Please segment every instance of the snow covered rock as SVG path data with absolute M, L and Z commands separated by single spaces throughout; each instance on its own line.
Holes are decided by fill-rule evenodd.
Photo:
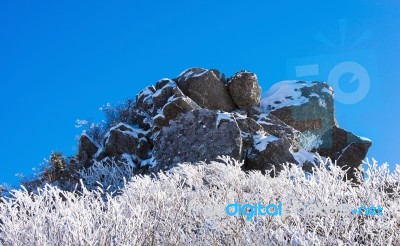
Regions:
M 223 155 L 231 156 L 236 159 L 240 159 L 242 150 L 242 137 L 237 123 L 233 117 L 228 114 L 224 114 L 220 112 L 204 109 L 196 109 L 196 110 L 188 112 L 174 121 L 168 127 L 163 127 L 153 141 L 154 145 L 153 154 L 157 163 L 156 170 L 165 170 L 175 166 L 177 163 L 215 160 L 218 156 Z
M 293 148 L 292 143 L 286 135 L 282 133 L 282 137 L 276 137 L 280 135 L 273 135 L 265 131 L 262 125 L 250 117 L 235 117 L 242 135 L 243 145 L 242 160 L 244 160 L 243 170 L 260 170 L 264 173 L 268 170 L 275 169 L 277 174 L 281 169 L 280 165 L 287 162 L 292 163 L 296 163 L 296 161 L 293 157 L 290 151 Z
M 315 153 L 306 151 L 307 150 L 301 149 L 297 151 L 292 153 L 293 156 L 298 164 L 305 172 L 312 173 L 312 169 L 322 162 L 319 161 L 321 160 L 319 156 Z
M 104 140 L 104 153 L 108 156 L 117 156 L 125 154 L 134 154 L 138 157 L 142 159 L 146 159 L 151 146 L 145 137 L 146 135 L 144 131 L 139 129 L 135 129 L 125 124 L 121 123 L 111 129 Z
M 236 107 L 224 83 L 219 77 L 219 72 L 216 70 L 209 70 L 201 68 L 192 68 L 186 70 L 182 73 L 179 76 L 176 80 L 179 87 L 185 95 L 189 97 L 194 101 L 201 107 L 213 110 L 220 110 L 224 111 L 229 112 L 237 108 Z
M 253 107 L 260 107 L 260 102 L 261 88 L 258 83 L 257 76 L 253 73 L 242 71 L 240 72 L 236 73 L 233 77 L 229 79 L 228 85 L 228 89 L 231 96 L 235 104 L 241 109 L 247 109 Z
M 334 110 L 333 89 L 327 83 L 312 81 L 314 82 L 296 81 L 284 81 L 275 84 L 267 91 L 261 101 L 261 107 L 263 112 L 274 116 L 278 118 L 295 129 L 301 132 L 310 131 L 317 135 L 321 135 L 328 129 L 333 126 L 337 126 L 334 114 Z
M 262 174 L 269 170 L 274 170 L 271 172 L 271 176 L 275 176 L 277 174 L 282 170 L 282 166 L 279 164 L 291 163 L 295 164 L 296 161 L 290 151 L 290 143 L 284 138 L 279 138 L 264 132 L 260 133 L 260 134 L 253 136 L 253 148 L 249 149 L 248 154 L 247 152 L 246 160 L 243 166 L 243 170 L 261 170 Z
M 241 132 L 242 139 L 243 143 L 243 149 L 241 157 L 241 160 L 243 160 L 246 162 L 247 158 L 247 154 L 253 147 L 254 142 L 253 141 L 253 136 L 258 134 L 258 133 L 263 131 L 263 130 L 262 126 L 258 124 L 255 120 L 249 117 L 245 117 L 242 115 L 238 115 L 234 114 L 236 121 Z
M 257 123 L 261 125 L 264 131 L 275 136 L 288 139 L 291 143 L 293 149 L 297 149 L 297 142 L 299 138 L 301 133 L 297 130 L 290 126 L 286 124 L 275 116 L 273 115 L 260 114 L 255 117 L 257 121 Z

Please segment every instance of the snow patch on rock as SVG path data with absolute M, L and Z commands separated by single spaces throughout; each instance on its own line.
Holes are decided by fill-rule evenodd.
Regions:
M 316 156 L 315 154 L 307 151 L 303 149 L 301 149 L 297 152 L 292 153 L 293 156 L 297 162 L 301 165 L 302 165 L 307 161 L 313 163 L 314 163 Z
M 198 68 L 190 68 L 188 69 L 187 69 L 180 74 L 179 73 L 179 77 L 184 77 L 182 78 L 186 81 L 188 78 L 195 77 L 199 77 L 203 75 L 208 72 L 210 71 L 207 69 L 202 69 L 202 71 L 200 72 L 195 72 L 194 70 Z
M 279 140 L 279 138 L 271 135 L 254 135 L 253 137 L 254 141 L 254 145 L 255 149 L 256 149 L 261 152 L 262 151 L 266 149 L 268 145 L 268 143 L 273 142 Z
M 224 112 L 220 112 L 219 114 L 218 112 L 218 116 L 216 122 L 216 128 L 218 128 L 220 124 L 224 121 L 233 122 L 235 121 L 235 118 L 233 118 L 232 114 Z
M 264 95 L 261 100 L 261 110 L 266 113 L 268 113 L 274 110 L 288 106 L 295 106 L 304 104 L 310 101 L 309 99 L 303 96 L 300 89 L 306 87 L 310 87 L 314 85 L 314 83 L 294 80 L 288 80 L 286 81 L 282 81 L 273 85 Z

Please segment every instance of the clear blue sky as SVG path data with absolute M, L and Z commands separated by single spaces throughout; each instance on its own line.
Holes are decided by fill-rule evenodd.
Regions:
M 0 169 L 0 182 L 15 183 L 17 179 L 14 174 L 21 172 L 29 175 L 54 149 L 71 155 L 76 152 L 77 136 L 81 130 L 74 127 L 76 119 L 102 119 L 98 109 L 107 102 L 114 103 L 136 95 L 139 90 L 163 77 L 174 77 L 186 68 L 196 66 L 219 69 L 228 75 L 242 69 L 256 72 L 264 91 L 277 81 L 295 78 L 310 71 L 300 66 L 312 64 L 312 79 L 326 80 L 334 67 L 344 61 L 353 61 L 362 66 L 368 74 L 370 87 L 367 94 L 358 103 L 346 104 L 336 101 L 339 126 L 374 140 L 368 156 L 382 162 L 399 163 L 400 118 L 398 114 L 400 86 L 400 48 L 400 3 L 394 0 L 380 1 L 371 0 L 353 1 L 194 1 L 0 1 L 0 8 Z M 344 92 L 355 92 L 362 81 L 348 83 L 353 75 L 344 73 L 338 82 Z M 315 65 L 319 68 L 316 74 Z

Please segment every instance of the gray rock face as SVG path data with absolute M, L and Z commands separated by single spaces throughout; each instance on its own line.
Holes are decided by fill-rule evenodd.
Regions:
M 232 111 L 236 108 L 223 81 L 219 77 L 219 72 L 215 70 L 208 70 L 200 68 L 192 68 L 183 72 L 176 80 L 179 87 L 185 95 L 189 97 L 201 107 L 204 108 L 214 110 L 220 110 L 228 112 Z
M 187 113 L 173 122 L 167 127 L 162 128 L 158 135 L 154 140 L 154 146 L 153 153 L 158 165 L 156 169 L 169 169 L 178 163 L 189 162 L 193 162 L 207 160 L 214 160 L 221 155 L 228 155 L 240 160 L 242 149 L 242 142 L 241 133 L 235 119 L 228 114 L 220 113 L 204 109 L 199 109 Z
M 356 181 L 355 175 L 354 174 L 355 170 L 359 169 L 363 159 L 365 158 L 366 154 L 372 143 L 369 139 L 362 138 L 357 136 L 352 133 L 340 128 L 334 126 L 327 130 L 324 135 L 320 138 L 322 142 L 314 151 L 318 152 L 322 156 L 328 157 L 332 160 L 337 160 L 337 165 L 346 168 L 350 168 L 348 173 L 348 177 Z
M 245 72 L 238 72 L 229 80 L 228 87 L 229 92 L 235 104 L 241 109 L 247 109 L 253 107 L 260 107 L 260 100 L 261 88 L 258 83 L 257 76 L 253 73 L 248 72 L 244 71 Z
M 116 156 L 124 154 L 133 154 L 137 155 L 140 159 L 145 159 L 148 157 L 148 153 L 150 149 L 150 145 L 145 137 L 145 133 L 140 130 L 131 128 L 130 126 L 123 124 L 118 124 L 118 125 L 110 129 L 109 133 L 106 137 L 104 141 L 104 151 L 106 155 L 111 156 Z

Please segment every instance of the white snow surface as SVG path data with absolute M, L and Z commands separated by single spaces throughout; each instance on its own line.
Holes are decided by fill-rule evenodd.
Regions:
M 148 134 L 146 133 L 148 132 L 138 128 L 132 128 L 131 126 L 124 123 L 120 123 L 110 129 L 105 136 L 106 140 L 107 139 L 106 143 L 108 143 L 109 137 L 110 135 L 110 131 L 116 129 L 121 126 L 124 126 L 130 130 L 128 130 L 122 131 L 118 129 L 120 131 L 127 135 L 129 135 L 135 138 L 140 139 L 138 135 L 140 133 L 142 133 L 144 135 Z M 144 137 L 140 137 L 143 138 L 144 140 Z
M 301 149 L 297 152 L 292 153 L 293 156 L 297 162 L 301 165 L 305 163 L 307 161 L 314 163 L 315 161 L 316 155 L 313 153 L 307 151 L 303 149 Z
M 186 80 L 191 77 L 199 77 L 203 75 L 209 71 L 208 69 L 201 68 L 199 68 L 203 70 L 202 72 L 196 73 L 193 71 L 188 71 L 195 68 L 190 68 L 188 69 L 187 69 L 180 74 L 179 73 L 179 77 L 184 76 L 184 80 Z
M 360 136 L 359 137 L 360 139 L 364 141 L 368 141 L 372 142 L 372 140 L 368 138 Z
M 261 99 L 261 109 L 264 113 L 268 113 L 271 111 L 288 106 L 301 105 L 308 102 L 310 100 L 302 95 L 300 89 L 306 87 L 310 87 L 316 84 L 311 82 L 297 83 L 300 81 L 294 80 L 288 80 L 286 81 L 282 81 L 275 84 L 265 93 Z
M 332 87 L 328 87 L 331 89 L 324 88 L 321 90 L 322 92 L 330 94 L 332 97 L 333 95 L 333 88 Z
M 253 136 L 254 142 L 254 146 L 257 150 L 261 152 L 261 151 L 265 150 L 270 142 L 273 142 L 279 140 L 279 138 L 271 135 L 255 135 Z
M 216 128 L 218 128 L 221 123 L 222 120 L 225 120 L 231 122 L 235 122 L 235 120 L 233 116 L 229 113 L 225 112 L 219 112 L 218 115 L 216 122 Z

